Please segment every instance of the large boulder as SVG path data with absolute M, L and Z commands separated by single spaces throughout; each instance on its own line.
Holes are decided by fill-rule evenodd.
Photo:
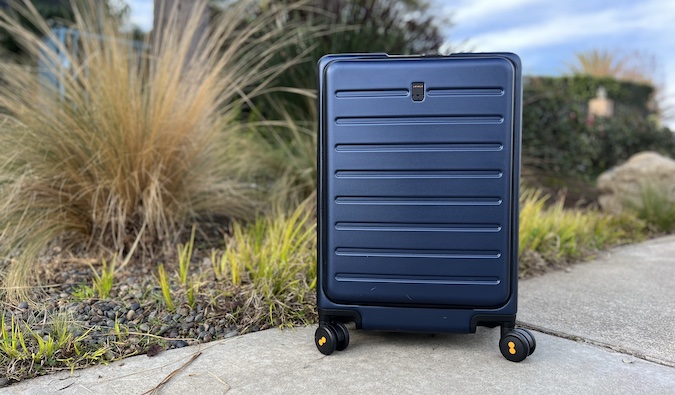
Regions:
M 644 188 L 652 188 L 659 192 L 668 193 L 675 203 L 675 161 L 654 152 L 647 151 L 633 155 L 628 161 L 601 174 L 597 182 L 598 189 L 600 195 L 598 199 L 600 207 L 604 210 L 617 213 L 621 212 L 625 203 L 639 205 Z

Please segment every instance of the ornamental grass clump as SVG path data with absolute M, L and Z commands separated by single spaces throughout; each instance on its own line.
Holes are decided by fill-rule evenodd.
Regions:
M 43 70 L 0 61 L 0 219 L 3 289 L 8 297 L 25 296 L 35 276 L 35 265 L 46 246 L 57 240 L 65 248 L 76 246 L 87 253 L 101 250 L 119 254 L 123 266 L 131 256 L 155 256 L 159 251 L 174 250 L 177 239 L 188 223 L 217 219 L 222 220 L 252 217 L 256 209 L 253 185 L 242 178 L 256 164 L 247 156 L 246 139 L 242 138 L 241 104 L 268 90 L 268 83 L 289 64 L 269 65 L 273 54 L 290 43 L 295 29 L 280 22 L 287 9 L 272 7 L 252 18 L 252 1 L 236 1 L 205 26 L 202 6 L 196 6 L 186 19 L 176 6 L 141 46 L 130 41 L 130 34 L 120 34 L 116 21 L 101 19 L 94 1 L 73 3 L 77 36 L 62 44 L 29 1 L 15 3 L 12 12 L 0 11 L 0 28 L 6 30 L 35 61 L 42 58 Z M 22 26 L 17 15 L 31 22 L 39 33 Z M 58 85 L 44 83 L 44 75 L 57 76 Z M 57 44 L 50 48 L 47 39 Z
M 563 199 L 550 204 L 548 195 L 543 194 L 540 190 L 524 189 L 520 196 L 519 249 L 520 261 L 520 274 L 531 275 L 543 270 L 548 266 L 558 266 L 586 258 L 598 251 L 615 245 L 643 240 L 645 236 L 645 223 L 633 215 L 626 213 L 619 215 L 601 212 L 596 209 L 565 209 Z

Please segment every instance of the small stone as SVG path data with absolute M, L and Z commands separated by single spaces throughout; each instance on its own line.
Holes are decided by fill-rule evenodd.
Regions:
M 112 361 L 114 359 L 114 355 L 112 351 L 111 350 L 107 350 L 104 354 L 104 358 L 108 361 Z
M 172 316 L 171 315 L 167 313 L 162 316 L 162 321 L 167 323 L 171 321 L 172 320 Z
M 148 332 L 150 329 L 148 325 L 144 323 L 139 326 L 139 330 L 143 332 Z
M 190 315 L 185 318 L 185 322 L 188 323 L 190 323 L 194 321 L 195 317 Z
M 132 320 L 136 314 L 134 309 L 129 309 L 126 315 L 127 320 Z
M 232 331 L 227 332 L 224 336 L 225 339 L 233 337 L 238 335 L 238 334 L 236 330 L 232 330 Z
M 140 304 L 137 302 L 135 302 L 131 304 L 129 308 L 134 311 L 140 308 Z
M 179 340 L 174 343 L 174 344 L 176 348 L 182 348 L 186 346 L 187 346 L 187 344 L 186 342 L 182 340 Z
M 109 318 L 106 322 L 106 326 L 111 327 L 111 328 L 115 326 L 115 321 L 110 319 Z
M 189 310 L 185 307 L 182 307 L 178 309 L 177 312 L 179 314 L 182 316 L 187 316 L 189 314 Z
M 21 302 L 18 306 L 19 309 L 27 309 L 28 307 L 28 303 L 24 301 L 25 302 Z
M 200 321 L 204 318 L 204 314 L 202 313 L 197 314 L 194 318 L 194 322 L 195 321 L 199 322 Z
M 182 317 L 183 316 L 179 314 L 175 314 L 172 318 L 174 321 L 178 322 Z
M 9 385 L 9 379 L 5 377 L 0 377 L 0 388 L 4 387 L 8 385 Z
M 169 337 L 172 338 L 177 338 L 179 335 L 177 330 L 175 329 L 174 329 L 170 332 Z

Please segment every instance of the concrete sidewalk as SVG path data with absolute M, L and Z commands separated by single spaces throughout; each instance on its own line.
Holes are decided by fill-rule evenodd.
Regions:
M 675 236 L 613 250 L 596 261 L 575 265 L 570 272 L 556 272 L 520 283 L 519 319 L 524 326 L 535 329 L 537 351 L 520 364 L 505 361 L 498 350 L 499 329 L 481 329 L 474 335 L 434 335 L 379 333 L 351 331 L 352 340 L 348 350 L 324 358 L 313 345 L 313 327 L 292 330 L 270 330 L 188 348 L 164 352 L 155 357 L 140 356 L 84 370 L 41 377 L 0 390 L 0 394 L 142 394 L 152 389 L 174 371 L 192 359 L 191 363 L 160 388 L 158 393 L 245 394 L 334 394 L 357 393 L 390 394 L 429 393 L 447 394 L 454 393 L 617 394 L 675 394 Z

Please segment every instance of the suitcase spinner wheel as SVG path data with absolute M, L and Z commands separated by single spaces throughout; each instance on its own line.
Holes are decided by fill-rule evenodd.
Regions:
M 315 343 L 319 351 L 325 355 L 329 355 L 336 351 L 343 351 L 349 346 L 349 334 L 348 330 L 344 324 L 338 321 L 330 323 L 322 323 L 317 329 L 315 333 Z
M 505 333 L 500 340 L 499 347 L 502 354 L 507 360 L 514 362 L 521 362 L 535 351 L 536 343 L 534 336 L 527 330 L 523 328 L 516 328 Z

